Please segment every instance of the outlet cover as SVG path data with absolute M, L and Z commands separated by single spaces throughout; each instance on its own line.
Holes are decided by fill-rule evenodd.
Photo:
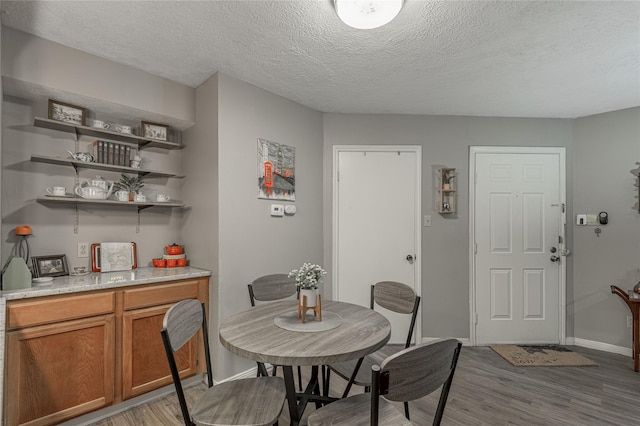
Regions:
M 87 243 L 78 243 L 78 250 L 77 257 L 80 258 L 85 258 L 89 257 L 89 244 Z

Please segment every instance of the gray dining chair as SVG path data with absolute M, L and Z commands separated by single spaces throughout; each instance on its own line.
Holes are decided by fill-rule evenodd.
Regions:
M 371 379 L 371 392 L 357 395 L 336 401 L 317 410 L 308 416 L 308 426 L 336 426 L 340 425 L 357 426 L 371 426 L 386 425 L 391 426 L 414 425 L 391 402 L 411 401 L 427 396 L 441 388 L 439 400 L 432 425 L 440 425 L 457 364 L 462 344 L 456 339 L 448 338 L 417 345 L 401 351 L 385 359 L 378 365 L 373 365 L 370 371 Z
M 272 274 L 259 277 L 254 280 L 248 285 L 248 289 L 251 306 L 255 306 L 255 301 L 267 302 L 285 299 L 297 294 L 298 289 L 295 280 L 286 274 Z M 266 367 L 263 362 L 257 362 L 258 376 L 267 376 L 268 374 Z M 300 365 L 297 369 L 298 373 L 299 390 L 302 391 L 302 375 Z M 277 366 L 274 365 L 272 374 L 275 376 L 277 372 Z
M 371 376 L 370 372 L 373 365 L 379 365 L 385 358 L 411 346 L 420 299 L 412 288 L 405 284 L 393 281 L 381 281 L 371 286 L 370 301 L 370 308 L 374 310 L 377 305 L 397 313 L 411 315 L 407 336 L 404 346 L 396 345 L 388 345 L 360 360 L 355 360 L 329 365 L 324 380 L 324 395 L 328 396 L 330 377 L 332 371 L 348 382 L 342 397 L 346 398 L 353 384 L 365 387 L 365 392 L 369 392 L 371 385 Z M 405 415 L 409 419 L 409 407 L 405 402 Z
M 228 381 L 214 386 L 211 364 L 206 319 L 205 305 L 196 299 L 186 299 L 175 304 L 165 313 L 161 334 L 185 425 L 190 426 L 239 425 L 264 426 L 276 424 L 283 408 L 286 394 L 284 380 L 278 377 L 263 377 Z M 174 353 L 186 344 L 201 330 L 204 347 L 208 389 L 198 398 L 190 412 L 186 402 Z

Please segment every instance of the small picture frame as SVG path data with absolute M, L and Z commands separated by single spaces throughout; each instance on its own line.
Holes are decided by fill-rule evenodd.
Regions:
M 169 126 L 162 124 L 149 122 L 145 121 L 141 121 L 141 136 L 145 138 L 153 139 L 157 140 L 168 141 Z
M 52 120 L 56 120 L 82 126 L 86 126 L 86 118 L 87 112 L 86 108 L 50 99 L 49 98 L 48 111 L 48 118 Z
M 57 255 L 43 256 L 32 256 L 33 270 L 36 276 L 37 277 L 53 277 L 69 275 L 69 272 L 67 264 L 66 255 L 62 254 Z

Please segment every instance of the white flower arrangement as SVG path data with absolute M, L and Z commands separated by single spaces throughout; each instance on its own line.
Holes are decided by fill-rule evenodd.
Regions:
M 308 263 L 304 263 L 300 269 L 295 269 L 288 273 L 288 277 L 295 279 L 298 287 L 301 289 L 317 289 L 319 284 L 320 284 L 323 276 L 327 273 L 321 266 Z

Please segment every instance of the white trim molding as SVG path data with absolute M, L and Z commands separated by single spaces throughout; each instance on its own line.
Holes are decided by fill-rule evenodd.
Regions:
M 630 357 L 632 356 L 632 348 L 623 347 L 606 343 L 588 340 L 579 338 L 571 337 L 566 337 L 566 345 L 573 345 L 602 351 L 612 353 L 623 355 Z

